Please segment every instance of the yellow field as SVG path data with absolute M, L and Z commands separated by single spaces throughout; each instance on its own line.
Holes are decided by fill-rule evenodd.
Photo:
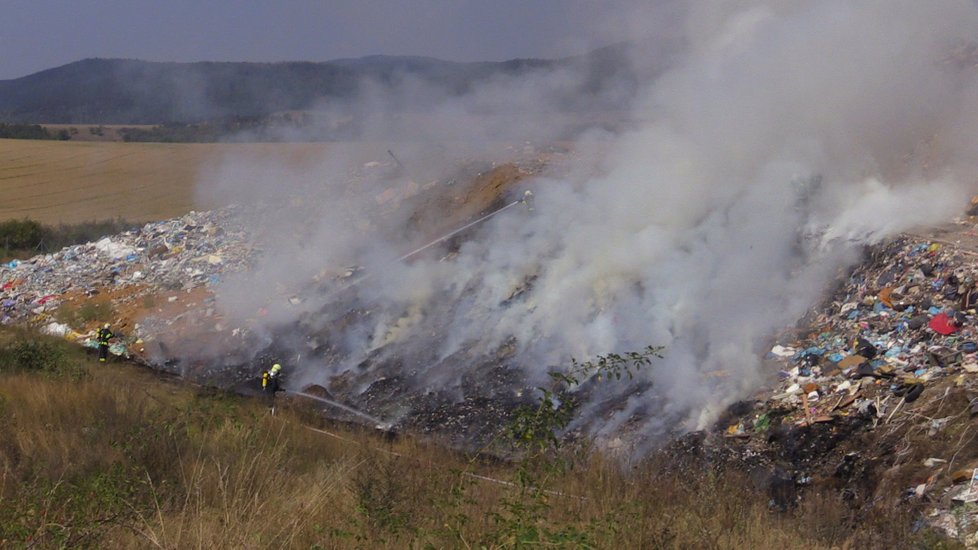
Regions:
M 181 144 L 12 140 L 0 139 L 0 220 L 30 218 L 47 224 L 72 223 L 121 217 L 133 221 L 149 221 L 170 218 L 194 209 L 210 208 L 218 205 L 197 203 L 195 188 L 202 170 L 219 162 L 229 153 L 276 158 L 290 162 L 311 161 L 326 153 L 328 144 Z

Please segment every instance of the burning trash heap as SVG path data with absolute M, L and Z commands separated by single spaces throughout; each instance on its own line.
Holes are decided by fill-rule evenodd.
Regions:
M 899 494 L 902 500 L 921 507 L 927 523 L 945 529 L 951 536 L 978 542 L 978 475 L 978 453 L 967 434 L 978 412 L 978 255 L 967 247 L 905 235 L 867 249 L 866 261 L 855 268 L 824 305 L 778 338 L 765 357 L 779 377 L 775 386 L 731 407 L 707 436 L 718 447 L 732 452 L 738 462 L 752 464 L 771 474 L 772 504 L 788 508 L 805 486 L 837 489 L 846 502 L 878 502 L 883 494 Z M 957 221 L 965 236 L 973 234 L 973 221 Z

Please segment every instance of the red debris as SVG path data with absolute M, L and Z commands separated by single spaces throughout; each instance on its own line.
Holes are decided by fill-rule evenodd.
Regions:
M 932 318 L 929 323 L 929 327 L 936 332 L 943 335 L 949 335 L 960 329 L 954 322 L 954 320 L 945 313 L 939 313 Z

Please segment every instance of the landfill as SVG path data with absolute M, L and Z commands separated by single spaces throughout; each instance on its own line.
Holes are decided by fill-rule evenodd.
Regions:
M 765 358 L 778 378 L 751 400 L 734 404 L 705 440 L 768 472 L 766 482 L 772 493 L 772 507 L 790 508 L 800 492 L 811 486 L 839 490 L 842 500 L 873 506 L 882 501 L 885 491 L 902 490 L 902 499 L 920 505 L 923 517 L 915 528 L 936 527 L 971 546 L 978 544 L 978 457 L 972 424 L 978 417 L 978 252 L 967 245 L 978 241 L 974 217 L 957 220 L 950 232 L 959 240 L 922 235 L 904 235 L 867 249 L 865 261 L 856 267 L 823 305 L 774 340 Z
M 970 545 L 978 545 L 978 431 L 970 425 L 978 420 L 978 223 L 973 217 L 957 220 L 950 230 L 929 234 L 907 234 L 867 248 L 865 260 L 848 273 L 824 303 L 797 324 L 774 337 L 764 353 L 774 379 L 768 387 L 730 407 L 712 430 L 679 438 L 674 445 L 705 446 L 761 473 L 761 484 L 771 492 L 771 507 L 787 511 L 805 490 L 829 487 L 854 507 L 882 502 L 884 492 L 893 490 L 922 509 L 920 525 L 938 528 Z M 0 264 L 0 324 L 32 325 L 45 333 L 95 348 L 95 330 L 101 322 L 110 322 L 120 337 L 109 350 L 116 355 L 144 359 L 148 342 L 176 329 L 173 324 L 182 317 L 198 324 L 203 318 L 226 338 L 242 338 L 246 329 L 222 326 L 213 306 L 213 292 L 230 273 L 247 270 L 261 253 L 243 224 L 242 207 L 234 206 L 152 223 L 115 235 L 26 260 Z M 430 399 L 419 406 L 418 417 L 433 418 L 441 430 L 502 421 L 506 412 L 485 400 L 473 399 L 453 404 Z M 396 397 L 397 372 L 374 381 L 361 395 L 363 410 L 376 411 Z M 112 319 L 68 311 L 100 299 L 112 302 Z M 513 388 L 512 373 L 497 365 L 489 379 L 495 395 Z M 339 376 L 324 392 L 341 396 L 344 380 Z M 302 298 L 289 292 L 282 299 L 294 305 Z M 485 379 L 474 394 L 486 391 Z M 353 277 L 355 270 L 337 276 Z
M 94 330 L 101 321 L 117 323 L 118 319 L 82 318 L 80 326 L 70 326 L 58 320 L 59 314 L 72 304 L 103 296 L 114 303 L 111 312 L 128 303 L 138 305 L 148 296 L 165 291 L 189 291 L 216 286 L 226 272 L 243 270 L 254 257 L 256 250 L 248 239 L 235 207 L 203 212 L 193 211 L 179 218 L 151 223 L 95 242 L 71 246 L 54 253 L 37 256 L 25 261 L 14 260 L 0 265 L 0 324 L 26 324 L 41 327 L 44 332 L 75 340 L 86 346 L 95 347 Z M 129 355 L 128 346 L 139 340 L 138 328 L 131 319 L 123 322 L 132 325 L 126 341 L 114 342 L 110 351 L 117 355 Z
M 389 159 L 371 162 L 352 168 L 343 186 L 316 188 L 317 196 L 278 197 L 269 203 L 230 206 L 210 211 L 193 211 L 179 218 L 149 223 L 122 233 L 25 260 L 14 260 L 0 264 L 0 324 L 29 325 L 90 347 L 97 347 L 94 337 L 97 326 L 108 321 L 117 336 L 109 351 L 115 355 L 131 357 L 159 367 L 173 363 L 175 345 L 183 346 L 181 376 L 193 375 L 188 369 L 219 377 L 246 366 L 245 350 L 257 347 L 250 340 L 256 319 L 268 314 L 262 307 L 232 327 L 216 304 L 215 294 L 230 274 L 249 270 L 262 255 L 262 237 L 255 235 L 254 220 L 276 209 L 309 209 L 345 193 L 375 192 L 375 214 L 383 216 L 399 209 L 410 209 L 431 234 L 441 234 L 478 218 L 507 186 L 543 169 L 544 159 L 565 153 L 528 151 L 523 159 L 513 163 L 462 162 L 461 168 L 445 177 L 419 183 L 401 176 L 404 166 Z M 326 284 L 325 277 L 337 279 L 343 289 L 361 278 L 360 266 L 330 266 L 308 283 L 314 285 Z M 275 288 L 276 298 L 295 307 L 304 303 L 303 288 Z M 370 230 L 368 220 L 350 220 L 364 230 Z M 195 348 L 191 354 L 185 347 L 189 344 Z

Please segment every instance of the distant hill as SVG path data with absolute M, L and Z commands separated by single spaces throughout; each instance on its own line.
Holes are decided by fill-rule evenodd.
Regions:
M 15 79 L 0 81 L 0 122 L 59 124 L 188 124 L 217 120 L 266 117 L 275 113 L 308 110 L 357 98 L 369 85 L 371 93 L 395 93 L 410 79 L 450 95 L 460 95 L 491 79 L 502 76 L 519 76 L 539 71 L 578 69 L 563 96 L 556 99 L 556 108 L 572 110 L 581 107 L 580 97 L 598 97 L 605 89 L 633 90 L 638 77 L 628 53 L 630 46 L 616 45 L 586 55 L 556 60 L 520 59 L 501 62 L 458 63 L 423 57 L 374 56 L 325 62 L 290 62 L 272 63 L 226 62 L 169 63 L 121 59 L 87 59 Z

